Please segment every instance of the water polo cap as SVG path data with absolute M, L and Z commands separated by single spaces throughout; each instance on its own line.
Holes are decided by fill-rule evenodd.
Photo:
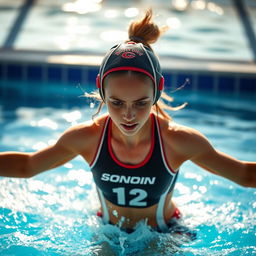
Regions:
M 104 58 L 101 64 L 98 76 L 97 75 L 96 83 L 99 90 L 100 95 L 103 101 L 105 100 L 103 89 L 103 80 L 109 73 L 117 71 L 125 70 L 129 70 L 143 73 L 150 77 L 154 84 L 154 104 L 156 103 L 160 96 L 164 86 L 164 78 L 162 75 L 160 64 L 157 57 L 150 48 L 146 46 L 141 43 L 128 42 L 113 46 Z

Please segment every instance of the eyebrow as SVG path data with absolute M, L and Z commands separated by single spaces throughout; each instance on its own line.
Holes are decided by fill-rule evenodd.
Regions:
M 143 97 L 141 98 L 136 100 L 133 102 L 137 102 L 146 100 L 150 100 L 150 97 Z M 111 97 L 113 96 L 109 97 L 111 100 L 117 100 L 123 102 L 124 102 L 124 101 L 115 97 Z

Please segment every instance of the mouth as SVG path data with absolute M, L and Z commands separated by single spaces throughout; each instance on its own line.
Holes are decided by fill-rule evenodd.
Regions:
M 130 131 L 134 130 L 138 125 L 137 123 L 133 124 L 126 124 L 122 123 L 121 125 L 125 130 Z

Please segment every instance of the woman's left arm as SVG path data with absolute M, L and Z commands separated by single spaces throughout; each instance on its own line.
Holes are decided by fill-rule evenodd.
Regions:
M 218 150 L 214 149 L 205 136 L 200 133 L 196 131 L 190 132 L 190 134 L 192 137 L 190 148 L 193 154 L 190 154 L 190 160 L 199 166 L 213 173 L 224 177 L 240 185 L 247 187 L 256 187 L 256 162 L 252 162 L 242 161 L 234 158 Z

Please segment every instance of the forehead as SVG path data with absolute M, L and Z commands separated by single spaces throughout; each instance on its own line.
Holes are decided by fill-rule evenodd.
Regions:
M 150 78 L 143 74 L 135 74 L 132 72 L 125 72 L 127 73 L 119 74 L 110 74 L 106 79 L 104 83 L 104 89 L 106 97 L 127 98 L 132 99 L 136 99 L 144 97 L 153 97 L 153 90 L 154 92 L 153 82 Z

